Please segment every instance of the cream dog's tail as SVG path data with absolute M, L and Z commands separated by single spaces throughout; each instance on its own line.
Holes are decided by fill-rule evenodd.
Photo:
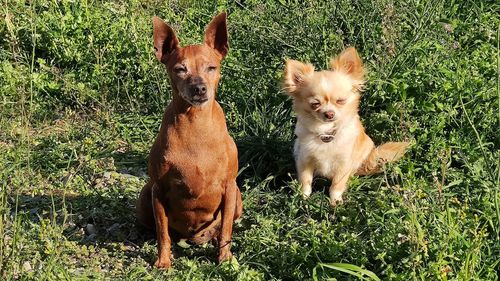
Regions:
M 408 142 L 389 142 L 376 147 L 374 147 L 366 159 L 361 166 L 355 173 L 357 175 L 369 175 L 381 172 L 382 167 L 385 163 L 392 162 L 399 160 L 404 154 L 407 148 L 411 144 Z

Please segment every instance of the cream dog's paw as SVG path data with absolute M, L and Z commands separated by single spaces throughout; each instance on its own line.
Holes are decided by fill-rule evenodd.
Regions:
M 342 194 L 344 193 L 342 192 L 335 191 L 330 193 L 330 204 L 334 207 L 335 207 L 343 203 Z

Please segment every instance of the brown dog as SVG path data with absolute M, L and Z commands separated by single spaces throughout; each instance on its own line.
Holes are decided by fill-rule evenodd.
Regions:
M 137 206 L 138 221 L 151 229 L 155 228 L 158 242 L 158 258 L 154 265 L 159 268 L 167 268 L 171 266 L 171 240 L 185 239 L 197 245 L 212 240 L 219 246 L 218 261 L 222 262 L 231 258 L 230 246 L 233 222 L 241 216 L 242 212 L 241 194 L 236 183 L 238 168 L 237 149 L 233 140 L 228 133 L 222 108 L 214 98 L 220 77 L 220 63 L 228 51 L 226 13 L 221 13 L 212 20 L 205 32 L 204 44 L 181 47 L 173 30 L 158 17 L 153 17 L 153 29 L 155 53 L 158 60 L 165 65 L 171 81 L 173 93 L 173 99 L 164 113 L 160 131 L 151 150 L 148 167 L 150 180 L 142 189 Z

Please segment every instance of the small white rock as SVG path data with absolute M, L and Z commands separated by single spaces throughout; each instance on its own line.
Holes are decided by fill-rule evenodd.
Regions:
M 111 172 L 104 172 L 103 177 L 107 179 L 110 179 L 111 177 Z
M 26 271 L 28 272 L 32 271 L 32 267 L 29 261 L 25 261 L 22 266 L 25 272 Z

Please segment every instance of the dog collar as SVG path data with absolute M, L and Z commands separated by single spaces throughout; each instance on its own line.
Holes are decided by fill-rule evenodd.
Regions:
M 320 136 L 319 134 L 319 138 L 325 143 L 328 143 L 332 141 L 334 139 L 334 135 L 328 134 L 321 134 Z
M 319 137 L 324 143 L 328 143 L 332 141 L 333 141 L 335 133 L 335 130 L 331 130 L 333 131 L 327 132 L 324 134 L 320 134 Z

